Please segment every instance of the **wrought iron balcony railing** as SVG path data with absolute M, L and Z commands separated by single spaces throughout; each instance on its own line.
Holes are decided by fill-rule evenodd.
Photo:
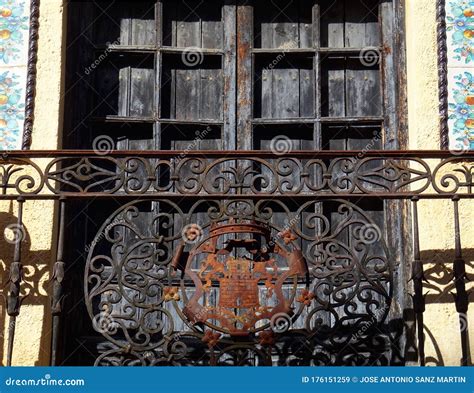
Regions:
M 395 349 L 388 322 L 398 319 L 410 330 L 404 312 L 407 307 L 414 313 L 418 337 L 416 349 L 420 364 L 425 364 L 423 324 L 426 300 L 423 285 L 425 275 L 419 237 L 419 201 L 423 199 L 447 199 L 452 205 L 454 229 L 451 285 L 455 293 L 454 303 L 459 316 L 463 366 L 469 364 L 469 347 L 465 317 L 469 303 L 459 209 L 460 200 L 473 198 L 474 152 L 459 154 L 441 151 L 294 151 L 283 156 L 267 151 L 121 151 L 105 152 L 83 151 L 24 151 L 4 153 L 0 159 L 0 200 L 16 201 L 18 208 L 15 227 L 21 233 L 24 229 L 23 211 L 36 200 L 59 200 L 57 254 L 49 290 L 53 320 L 51 364 L 56 364 L 68 262 L 65 257 L 65 240 L 67 236 L 66 210 L 77 200 L 114 199 L 121 205 L 103 224 L 90 246 L 85 264 L 85 302 L 95 329 L 110 345 L 97 358 L 96 363 L 126 364 L 125 358 L 134 357 L 133 364 L 178 364 L 185 356 L 182 348 L 205 342 L 207 364 L 219 364 L 230 352 L 260 348 L 255 354 L 266 365 L 294 339 L 303 340 L 311 354 L 300 349 L 292 355 L 302 357 L 301 364 L 344 364 L 377 346 L 377 356 L 389 352 L 379 364 L 406 362 L 405 350 Z M 198 324 L 185 332 L 146 327 L 141 319 L 150 308 L 169 319 L 200 315 L 182 303 L 186 297 L 177 293 L 191 281 L 180 281 L 175 271 L 193 274 L 182 255 L 194 255 L 201 245 L 182 243 L 183 234 L 196 224 L 196 216 L 200 217 L 200 238 L 209 239 L 221 231 L 227 236 L 234 225 L 239 232 L 250 228 L 251 235 L 268 233 L 270 247 L 256 252 L 257 245 L 243 242 L 243 246 L 261 257 L 272 250 L 281 255 L 295 256 L 306 265 L 292 266 L 296 276 L 274 279 L 294 290 L 285 307 L 295 328 L 291 331 L 267 331 L 265 327 L 249 328 L 249 335 L 242 338 L 245 329 L 234 327 L 235 314 L 222 322 L 233 328 L 203 328 Z M 7 365 L 12 363 L 16 319 L 20 312 L 23 284 L 22 239 L 14 244 L 13 254 L 5 263 L 9 276 L 4 293 L 9 322 L 7 336 Z M 369 201 L 370 208 L 381 202 L 383 225 L 361 206 L 361 200 Z M 96 322 L 104 313 L 115 322 L 113 328 L 104 331 Z M 412 303 L 407 306 L 399 293 L 402 285 L 412 297 Z M 156 211 L 142 208 L 148 200 L 161 207 Z M 273 276 L 267 274 L 266 291 L 274 289 Z M 397 310 L 392 300 L 396 295 L 404 310 Z M 254 292 L 250 298 L 258 303 L 259 295 Z M 143 219 L 142 211 L 148 211 L 149 218 Z M 158 262 L 149 264 L 152 255 Z M 214 326 L 201 317 L 203 324 Z M 227 295 L 227 304 L 235 301 Z M 294 243 L 296 248 L 284 251 Z M 357 354 L 348 354 L 349 347 Z M 235 331 L 241 336 L 234 340 Z
M 91 151 L 32 151 L 4 153 L 0 161 L 0 180 L 1 198 L 8 199 L 16 195 L 30 199 L 41 198 L 53 198 L 62 195 L 70 197 L 113 196 L 125 195 L 145 197 L 164 196 L 192 196 L 261 197 L 273 195 L 296 197 L 322 197 L 379 196 L 384 198 L 407 199 L 416 195 L 422 198 L 444 198 L 454 195 L 464 198 L 471 197 L 473 192 L 474 152 L 468 152 L 458 155 L 443 151 L 320 151 L 298 151 L 284 156 L 265 151 L 200 151 L 117 151 L 104 153 Z

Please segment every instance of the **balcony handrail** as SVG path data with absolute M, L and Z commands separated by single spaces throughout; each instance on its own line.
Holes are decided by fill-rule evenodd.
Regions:
M 54 151 L 24 151 L 6 152 L 0 156 L 0 199 L 14 199 L 19 196 L 29 199 L 57 199 L 60 195 L 71 198 L 106 197 L 171 197 L 257 198 L 273 196 L 296 198 L 332 198 L 373 197 L 391 199 L 408 199 L 414 196 L 422 198 L 472 198 L 474 194 L 474 152 L 456 153 L 444 151 L 291 151 L 284 155 L 270 151 L 117 151 L 107 152 L 58 150 Z
M 61 149 L 57 150 L 10 150 L 0 151 L 0 159 L 25 158 L 45 158 L 70 157 L 103 156 L 118 157 L 116 158 L 126 157 L 163 158 L 173 158 L 178 156 L 211 158 L 228 157 L 257 157 L 280 158 L 290 157 L 297 158 L 333 158 L 354 157 L 405 158 L 439 159 L 448 158 L 464 158 L 469 159 L 474 157 L 474 150 L 459 151 L 459 152 L 447 150 L 295 150 L 284 154 L 268 150 L 157 150 L 111 150 L 104 153 L 99 150 L 84 150 Z

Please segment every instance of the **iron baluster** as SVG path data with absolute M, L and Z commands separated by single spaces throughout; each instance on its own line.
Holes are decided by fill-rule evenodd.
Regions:
M 65 262 L 63 261 L 64 257 L 64 247 L 65 225 L 65 210 L 66 198 L 62 197 L 60 200 L 59 211 L 59 228 L 57 250 L 57 256 L 56 261 L 53 267 L 53 271 L 51 279 L 52 283 L 51 311 L 53 316 L 52 329 L 52 340 L 51 361 L 51 365 L 55 366 L 57 362 L 58 343 L 59 333 L 60 316 L 62 311 L 63 291 L 63 286 Z
M 423 280 L 425 279 L 423 269 L 420 252 L 419 234 L 418 211 L 418 206 L 419 198 L 417 197 L 412 198 L 414 227 L 413 231 L 414 253 L 413 251 L 414 257 L 412 268 L 412 277 L 414 289 L 413 300 L 413 307 L 416 319 L 418 346 L 419 360 L 421 366 L 425 366 L 424 324 L 425 299 L 423 293 Z
M 459 214 L 459 196 L 453 197 L 455 236 L 455 258 L 453 264 L 453 277 L 456 293 L 454 296 L 455 300 L 456 310 L 459 315 L 462 354 L 461 365 L 467 366 L 469 362 L 468 324 L 467 315 L 469 301 L 466 289 L 465 280 L 467 279 L 465 267 L 465 262 L 462 255 L 461 238 Z
M 23 211 L 24 198 L 20 197 L 17 199 L 18 205 L 18 210 L 17 223 L 16 227 L 12 228 L 14 237 L 14 252 L 13 261 L 10 266 L 8 280 L 8 290 L 6 298 L 6 311 L 9 316 L 8 333 L 7 362 L 7 366 L 11 366 L 13 353 L 14 340 L 16 325 L 16 319 L 19 314 L 22 300 L 23 300 L 20 295 L 21 283 L 23 272 L 23 267 L 21 263 L 21 243 L 24 239 L 24 232 L 22 219 Z

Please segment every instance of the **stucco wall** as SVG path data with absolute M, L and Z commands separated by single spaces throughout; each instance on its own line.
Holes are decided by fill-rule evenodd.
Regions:
M 22 246 L 22 261 L 25 267 L 24 287 L 22 294 L 28 294 L 24 301 L 17 321 L 13 359 L 13 365 L 47 365 L 49 361 L 50 343 L 50 324 L 49 301 L 46 296 L 50 266 L 54 257 L 52 252 L 54 203 L 47 201 L 37 201 L 24 203 L 24 221 L 26 240 Z M 64 25 L 63 21 L 64 11 L 62 0 L 40 0 L 40 22 L 37 73 L 37 85 L 32 149 L 56 149 L 58 145 L 58 135 L 61 128 L 62 108 L 62 86 L 61 79 L 63 75 L 64 52 L 63 39 Z M 3 287 L 6 279 L 4 263 L 9 263 L 13 254 L 13 245 L 3 241 L 0 244 L 0 270 Z M 16 221 L 16 203 L 0 202 L 2 228 Z M 4 322 L 4 337 L 0 337 L 0 358 L 5 365 L 8 320 L 2 303 L 0 310 L 0 320 Z
M 458 315 L 450 292 L 455 292 L 452 286 L 452 265 L 455 234 L 454 230 L 453 207 L 451 201 L 421 201 L 419 208 L 420 232 L 420 241 L 425 274 L 428 281 L 425 285 L 427 308 L 425 316 L 426 353 L 428 364 L 459 365 L 461 353 Z M 407 73 L 408 97 L 409 149 L 439 149 L 440 143 L 438 97 L 438 75 L 436 29 L 436 0 L 406 0 Z M 472 225 L 474 221 L 474 200 L 460 202 L 461 243 L 467 251 L 464 256 L 466 260 L 468 273 L 472 276 L 473 271 L 472 267 L 474 244 Z M 465 326 L 474 326 L 472 306 L 467 318 L 469 323 Z
M 447 290 L 450 277 L 454 234 L 451 202 L 420 202 L 420 218 L 422 254 L 431 284 L 427 285 L 431 294 L 427 298 L 428 303 L 425 324 L 427 339 L 427 356 L 430 364 L 458 365 L 460 356 L 459 324 L 452 299 Z M 409 145 L 411 149 L 435 149 L 439 148 L 438 91 L 435 0 L 406 0 L 406 10 L 407 44 Z M 53 235 L 52 227 L 54 207 L 50 202 L 27 202 L 25 206 L 24 221 L 30 241 L 24 245 L 24 261 L 27 271 L 33 275 L 26 278 L 26 282 L 32 283 L 32 288 L 25 290 L 31 294 L 25 301 L 18 319 L 13 365 L 46 365 L 49 359 L 50 322 L 49 307 L 45 289 L 50 265 L 54 257 L 51 252 Z M 41 0 L 38 65 L 38 80 L 32 149 L 55 149 L 59 144 L 59 132 L 61 128 L 62 98 L 62 81 L 64 58 L 64 9 L 62 0 Z M 474 202 L 461 202 L 462 244 L 472 252 L 466 258 L 472 261 L 474 242 L 470 225 L 474 220 Z M 15 203 L 0 203 L 4 223 L 14 218 L 16 210 Z M 3 242 L 0 251 L 0 263 L 4 264 L 7 256 L 11 256 L 11 250 Z M 5 358 L 6 339 L 0 338 L 0 358 Z M 1 308 L 1 318 L 5 318 L 5 333 L 7 325 L 4 308 Z M 472 327 L 474 323 L 471 311 L 469 316 Z

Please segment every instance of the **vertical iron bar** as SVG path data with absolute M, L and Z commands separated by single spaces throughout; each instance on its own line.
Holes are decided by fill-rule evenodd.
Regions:
M 465 283 L 466 278 L 465 263 L 462 253 L 461 238 L 459 214 L 459 196 L 453 197 L 455 236 L 455 258 L 453 264 L 453 278 L 456 290 L 455 298 L 456 310 L 459 315 L 461 342 L 462 355 L 461 362 L 461 366 L 467 366 L 469 361 L 468 327 L 467 314 L 469 301 Z
M 8 280 L 9 286 L 6 300 L 7 302 L 7 314 L 9 315 L 8 334 L 7 361 L 7 366 L 12 366 L 12 360 L 16 323 L 16 319 L 19 314 L 21 303 L 20 289 L 22 277 L 23 269 L 21 262 L 21 244 L 24 239 L 25 232 L 23 228 L 22 216 L 23 214 L 23 205 L 26 200 L 22 197 L 17 198 L 18 206 L 18 214 L 16 227 L 12 229 L 14 233 L 14 252 L 13 261 L 10 266 Z
M 412 200 L 413 208 L 414 230 L 414 257 L 412 269 L 412 277 L 414 288 L 413 303 L 413 307 L 416 319 L 418 342 L 418 349 L 420 364 L 421 366 L 425 366 L 425 361 L 424 324 L 425 299 L 423 295 L 423 285 L 424 275 L 420 252 L 419 234 L 418 211 L 418 207 L 419 197 L 413 197 Z
M 63 260 L 64 254 L 65 217 L 65 206 L 66 200 L 65 196 L 60 198 L 59 213 L 59 218 L 60 216 L 58 233 L 57 254 L 56 261 L 54 265 L 51 279 L 52 281 L 52 287 L 51 310 L 53 318 L 52 325 L 52 332 L 51 365 L 54 366 L 57 364 L 57 357 L 59 337 L 59 331 L 60 315 L 62 311 L 63 290 L 64 270 L 65 264 Z

